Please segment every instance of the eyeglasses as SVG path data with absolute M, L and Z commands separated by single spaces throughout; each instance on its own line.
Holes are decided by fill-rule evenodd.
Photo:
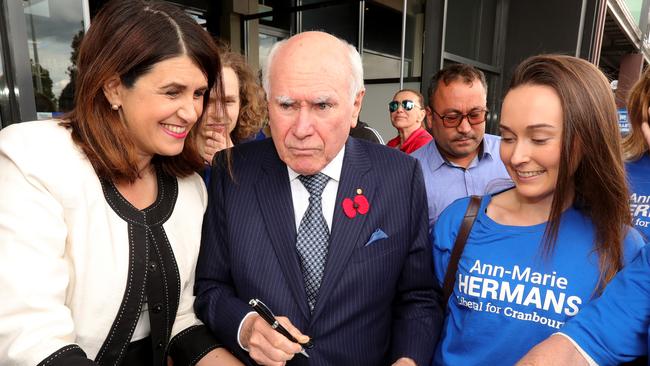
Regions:
M 462 123 L 463 119 L 467 118 L 470 125 L 475 125 L 480 124 L 486 121 L 488 110 L 486 109 L 475 109 L 466 114 L 454 112 L 445 115 L 441 115 L 434 110 L 431 111 L 442 120 L 444 126 L 448 128 L 454 128 L 458 126 Z
M 410 100 L 404 100 L 400 102 L 398 101 L 392 101 L 388 103 L 390 113 L 397 111 L 400 105 L 400 103 L 404 110 L 409 111 L 416 107 L 421 109 L 422 107 L 416 104 L 414 101 Z

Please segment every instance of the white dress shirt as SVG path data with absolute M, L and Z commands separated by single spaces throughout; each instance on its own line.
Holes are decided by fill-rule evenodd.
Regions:
M 331 234 L 336 197 L 341 174 L 345 147 L 339 151 L 339 152 L 332 161 L 320 171 L 330 178 L 325 187 L 322 193 L 322 204 L 323 214 Z M 308 207 L 310 194 L 306 188 L 298 178 L 301 175 L 289 167 L 287 167 L 290 181 L 295 220 L 296 232 L 298 231 L 301 220 Z
M 322 169 L 321 173 L 325 174 L 330 178 L 327 183 L 322 193 L 322 204 L 323 214 L 327 224 L 330 234 L 331 232 L 334 212 L 336 203 L 336 199 L 342 168 L 343 160 L 345 152 L 345 145 L 329 164 Z M 301 175 L 287 166 L 291 189 L 296 231 L 297 233 L 301 221 L 309 205 L 309 192 L 298 178 Z M 241 329 L 246 319 L 256 312 L 248 312 L 240 323 L 237 335 L 237 339 L 240 347 L 248 352 L 248 349 L 243 346 L 240 339 Z

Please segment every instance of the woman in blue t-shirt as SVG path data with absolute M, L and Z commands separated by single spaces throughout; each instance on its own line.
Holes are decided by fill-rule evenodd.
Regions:
M 596 67 L 586 61 L 568 56 L 547 55 L 528 58 L 517 68 L 502 107 L 500 126 L 502 139 L 500 148 L 501 158 L 516 187 L 482 198 L 479 212 L 460 259 L 441 339 L 433 363 L 437 365 L 513 364 L 534 345 L 559 329 L 588 302 L 597 296 L 623 265 L 634 258 L 643 244 L 642 236 L 630 228 L 630 218 L 615 103 L 606 78 Z M 455 202 L 443 212 L 432 231 L 433 251 L 437 280 L 442 285 L 453 245 L 469 200 L 465 198 Z
M 545 365 L 549 364 L 566 365 L 585 364 L 587 359 L 601 365 L 612 365 L 630 361 L 640 356 L 646 356 L 650 349 L 649 337 L 650 331 L 650 247 L 645 247 L 640 256 L 614 279 L 602 296 L 587 307 L 562 330 L 562 335 L 554 336 L 536 347 L 522 360 L 522 364 L 537 365 Z M 648 121 L 650 114 L 650 68 L 647 68 L 628 95 L 628 112 L 632 132 L 623 139 L 623 148 L 630 191 L 630 209 L 635 227 L 643 233 L 646 238 L 650 237 L 649 219 L 650 193 L 650 128 Z
M 624 138 L 622 143 L 630 192 L 629 201 L 633 224 L 646 238 L 650 238 L 650 155 L 648 151 L 648 139 L 650 139 L 650 128 L 648 124 L 650 101 L 650 69 L 647 69 L 630 93 L 628 99 L 628 114 L 632 132 Z

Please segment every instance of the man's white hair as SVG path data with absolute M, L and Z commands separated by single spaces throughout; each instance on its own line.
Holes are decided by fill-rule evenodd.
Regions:
M 350 94 L 351 102 L 353 103 L 358 93 L 364 89 L 363 69 L 361 57 L 356 48 L 344 40 L 337 38 L 348 50 L 348 60 L 351 74 L 350 83 Z M 278 50 L 284 46 L 289 39 L 285 39 L 274 44 L 271 49 L 262 70 L 262 82 L 268 101 L 270 94 L 270 72 Z

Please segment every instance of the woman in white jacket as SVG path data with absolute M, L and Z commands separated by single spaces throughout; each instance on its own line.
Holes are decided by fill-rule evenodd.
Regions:
M 193 313 L 194 270 L 199 248 L 202 216 L 206 205 L 205 187 L 196 172 L 202 168 L 194 125 L 201 122 L 209 91 L 217 78 L 221 63 L 209 35 L 180 9 L 170 5 L 135 0 L 110 2 L 96 17 L 82 43 L 79 56 L 74 110 L 61 120 L 18 123 L 0 131 L 0 337 L 0 365 L 164 365 L 171 361 L 176 365 L 218 365 L 240 364 L 219 345 Z

